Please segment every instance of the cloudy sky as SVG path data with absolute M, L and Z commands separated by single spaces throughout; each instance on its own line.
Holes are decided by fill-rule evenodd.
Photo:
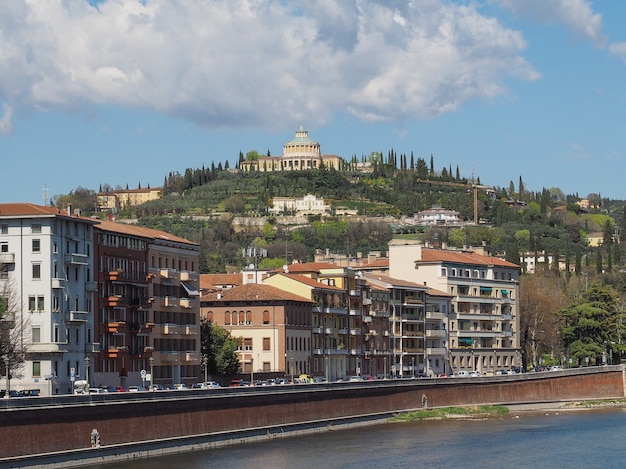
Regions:
M 626 33 L 626 2 L 577 0 L 109 0 L 0 0 L 0 157 L 3 179 L 0 189 L 0 201 L 44 202 L 44 197 L 67 193 L 79 186 L 96 190 L 105 183 L 115 187 L 160 186 L 168 173 L 228 161 L 233 167 L 241 150 L 280 155 L 284 144 L 302 124 L 325 153 L 360 157 L 375 151 L 404 153 L 434 159 L 436 169 L 458 165 L 463 176 L 480 177 L 481 183 L 504 187 L 522 177 L 528 190 L 559 187 L 567 194 L 599 193 L 607 198 L 626 199 Z

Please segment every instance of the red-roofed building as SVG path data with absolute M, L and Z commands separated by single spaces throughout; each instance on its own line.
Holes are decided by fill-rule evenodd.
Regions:
M 101 351 L 95 355 L 93 385 L 122 385 L 195 383 L 201 374 L 199 280 L 197 270 L 199 266 L 199 245 L 190 241 L 165 232 L 133 225 L 100 220 L 95 227 L 95 256 L 97 260 L 98 301 L 97 330 Z M 142 370 L 150 373 L 147 378 L 141 374 Z
M 398 240 L 390 244 L 390 275 L 440 290 L 452 296 L 452 309 L 449 324 L 449 337 L 450 363 L 453 370 L 477 370 L 485 373 L 521 366 L 519 299 L 519 283 L 520 267 L 502 259 L 469 250 L 448 250 L 428 248 L 421 244 Z
M 201 313 L 203 318 L 228 330 L 231 336 L 241 338 L 241 347 L 239 351 L 240 372 L 262 379 L 274 378 L 289 375 L 297 377 L 301 374 L 309 374 L 311 364 L 312 300 L 269 285 L 250 283 L 210 293 L 201 298 Z

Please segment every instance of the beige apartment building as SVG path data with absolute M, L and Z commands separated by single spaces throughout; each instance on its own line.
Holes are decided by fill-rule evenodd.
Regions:
M 390 272 L 391 277 L 404 279 L 445 292 L 452 296 L 452 309 L 449 313 L 448 331 L 449 337 L 449 362 L 453 373 L 462 370 L 476 370 L 486 374 L 501 369 L 508 369 L 521 365 L 519 299 L 519 266 L 487 254 L 481 251 L 433 249 L 414 242 L 396 240 L 389 244 Z

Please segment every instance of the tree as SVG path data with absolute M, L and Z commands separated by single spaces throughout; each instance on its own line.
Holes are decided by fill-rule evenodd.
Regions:
M 524 356 L 524 363 L 538 364 L 538 358 L 544 353 L 548 352 L 557 356 L 561 354 L 558 332 L 558 317 L 556 313 L 567 300 L 558 284 L 558 280 L 538 274 L 522 276 L 520 280 L 520 312 L 521 346 Z
M 240 339 L 233 338 L 227 330 L 206 320 L 202 320 L 201 325 L 201 350 L 202 356 L 207 358 L 207 369 L 209 374 L 214 375 L 230 375 L 236 373 L 239 368 L 239 363 L 237 351 L 241 343 Z
M 23 339 L 25 336 L 25 331 L 29 330 L 29 325 L 27 322 L 18 320 L 16 313 L 19 311 L 19 297 L 12 281 L 8 279 L 0 280 L 0 368 L 2 376 L 6 376 L 4 357 L 9 356 L 9 368 L 10 376 L 15 377 L 21 377 L 21 373 L 24 363 L 28 344 Z M 0 271 L 4 265 L 0 263 Z

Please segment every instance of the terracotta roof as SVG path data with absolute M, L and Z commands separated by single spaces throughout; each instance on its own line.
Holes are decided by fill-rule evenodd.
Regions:
M 199 244 L 193 242 L 166 232 L 131 224 L 101 220 L 96 220 L 97 223 L 96 228 L 104 231 L 108 231 L 123 234 L 151 239 L 157 239 L 187 244 L 197 245 Z
M 422 251 L 421 261 L 428 262 L 446 262 L 460 264 L 483 265 L 490 265 L 502 267 L 519 268 L 519 266 L 510 262 L 491 256 L 486 256 L 467 251 L 459 251 L 432 249 L 424 248 Z M 419 260 L 415 262 L 420 262 Z
M 380 267 L 389 267 L 389 259 L 387 258 L 379 258 L 369 263 L 365 263 L 355 268 L 355 270 L 362 269 L 366 269 Z
M 215 302 L 228 301 L 244 301 L 248 302 L 263 301 L 295 301 L 309 303 L 313 303 L 310 299 L 282 290 L 276 287 L 262 284 L 255 284 L 251 283 L 208 294 L 202 297 L 201 301 L 211 301 Z M 222 296 L 218 299 L 218 295 Z
M 320 288 L 329 290 L 344 291 L 342 288 L 335 286 L 325 284 L 300 274 L 290 274 L 292 273 L 286 274 L 282 273 L 276 275 L 281 275 L 299 282 L 314 288 Z
M 394 278 L 385 275 L 365 274 L 364 277 L 368 282 L 372 288 L 378 284 L 373 282 L 382 282 L 390 285 L 393 287 L 413 288 L 426 289 L 428 295 L 435 296 L 442 296 L 451 297 L 452 295 L 440 290 L 429 287 L 425 285 Z
M 334 270 L 342 268 L 335 264 L 327 262 L 309 262 L 305 263 L 298 263 L 288 264 L 287 267 L 288 273 L 319 272 L 325 269 L 332 269 Z M 284 273 L 284 268 L 282 267 L 271 271 L 277 273 Z
M 223 286 L 227 285 L 232 286 L 241 286 L 243 282 L 242 273 L 228 274 L 219 274 L 201 274 L 199 279 L 200 281 L 200 288 L 210 288 L 213 286 Z
M 0 217 L 8 216 L 12 217 L 21 216 L 53 216 L 57 215 L 62 216 L 68 216 L 66 210 L 61 210 L 55 207 L 44 206 L 28 203 L 5 203 L 0 205 Z

